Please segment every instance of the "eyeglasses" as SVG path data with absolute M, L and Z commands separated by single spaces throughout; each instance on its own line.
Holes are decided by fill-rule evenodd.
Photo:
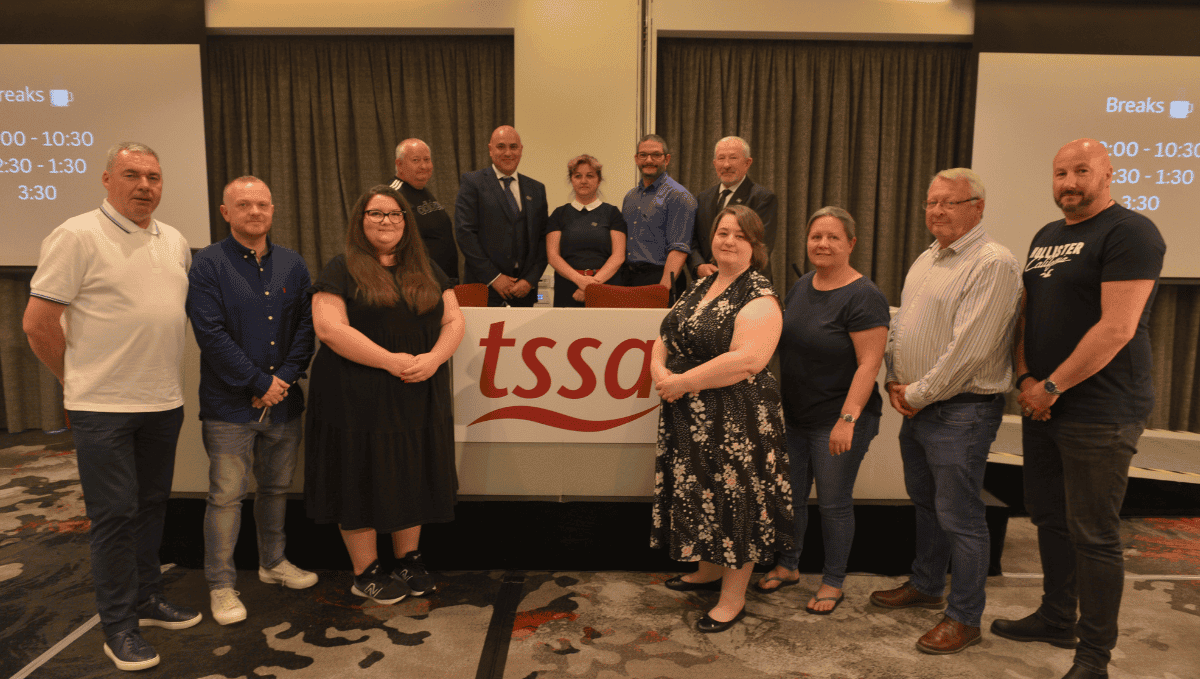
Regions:
M 954 212 L 960 205 L 974 201 L 979 200 L 979 197 L 972 197 L 967 199 L 958 201 L 928 201 L 924 203 L 924 210 L 929 211 L 933 210 L 939 207 L 948 212 Z
M 370 220 L 376 223 L 383 223 L 385 218 L 394 223 L 399 223 L 403 221 L 403 212 L 398 210 L 397 211 L 385 212 L 378 210 L 367 210 L 365 213 Z
M 640 160 L 648 160 L 646 159 L 660 160 L 664 158 L 665 154 L 661 152 L 654 152 L 650 153 L 640 152 L 635 155 Z

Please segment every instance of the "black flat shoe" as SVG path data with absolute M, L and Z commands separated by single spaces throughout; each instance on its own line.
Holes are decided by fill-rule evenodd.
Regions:
M 663 583 L 667 588 L 676 591 L 684 592 L 691 591 L 714 591 L 719 592 L 721 589 L 721 579 L 703 583 L 694 583 L 683 580 L 681 576 L 676 576 L 667 580 Z
M 706 614 L 697 622 L 696 627 L 697 631 L 704 633 L 716 633 L 724 631 L 728 629 L 745 616 L 745 610 L 743 607 L 734 618 L 726 622 L 721 622 L 717 621 Z

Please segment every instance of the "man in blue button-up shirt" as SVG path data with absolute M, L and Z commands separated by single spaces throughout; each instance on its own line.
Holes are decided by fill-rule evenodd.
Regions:
M 684 282 L 681 272 L 690 251 L 697 203 L 694 197 L 680 184 L 665 173 L 671 159 L 665 140 L 657 135 L 647 134 L 638 145 L 635 159 L 640 175 L 638 184 L 626 194 L 621 211 L 628 227 L 626 261 L 624 267 L 624 284 L 631 286 L 659 284 L 669 288 L 674 276 L 676 292 L 682 291 Z
M 213 618 L 222 625 L 244 620 L 247 613 L 234 590 L 236 574 L 232 556 L 240 526 L 241 504 L 252 468 L 257 486 L 254 510 L 258 539 L 261 580 L 300 589 L 315 584 L 317 576 L 294 566 L 284 558 L 286 494 L 291 485 L 302 428 L 303 394 L 295 382 L 304 375 L 315 348 L 307 265 L 297 252 L 271 243 L 268 236 L 274 214 L 270 190 L 262 180 L 248 176 L 235 179 L 225 187 L 221 212 L 230 225 L 231 236 L 198 252 L 190 272 L 187 309 L 201 353 L 200 410 L 203 440 L 210 462 L 210 487 L 205 518 L 205 573 L 210 589 Z

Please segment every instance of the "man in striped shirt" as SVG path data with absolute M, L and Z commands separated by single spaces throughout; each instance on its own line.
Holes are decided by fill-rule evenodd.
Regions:
M 906 417 L 899 436 L 907 490 L 916 508 L 916 553 L 911 580 L 896 589 L 874 592 L 870 601 L 885 608 L 947 608 L 942 621 L 917 641 L 918 650 L 934 654 L 956 653 L 979 642 L 989 556 L 989 536 L 980 495 L 987 457 L 1002 418 L 1005 392 L 1010 389 L 1013 329 L 1022 287 L 1020 270 L 1012 253 L 989 236 L 980 224 L 985 208 L 985 190 L 977 174 L 964 167 L 939 172 L 930 184 L 925 205 L 926 225 L 937 240 L 919 256 L 906 277 L 900 308 L 892 322 L 886 387 L 893 407 Z M 952 565 L 954 576 L 948 598 L 943 598 L 948 563 Z

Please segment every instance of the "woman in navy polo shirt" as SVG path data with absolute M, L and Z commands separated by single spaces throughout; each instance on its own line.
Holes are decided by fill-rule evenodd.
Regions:
M 584 307 L 584 288 L 593 283 L 619 284 L 619 271 L 625 259 L 626 224 L 619 208 L 601 200 L 598 196 L 602 175 L 602 164 L 592 156 L 585 154 L 573 158 L 566 166 L 574 194 L 572 202 L 558 207 L 550 216 L 547 227 L 546 242 L 548 262 L 555 270 L 554 307 Z

